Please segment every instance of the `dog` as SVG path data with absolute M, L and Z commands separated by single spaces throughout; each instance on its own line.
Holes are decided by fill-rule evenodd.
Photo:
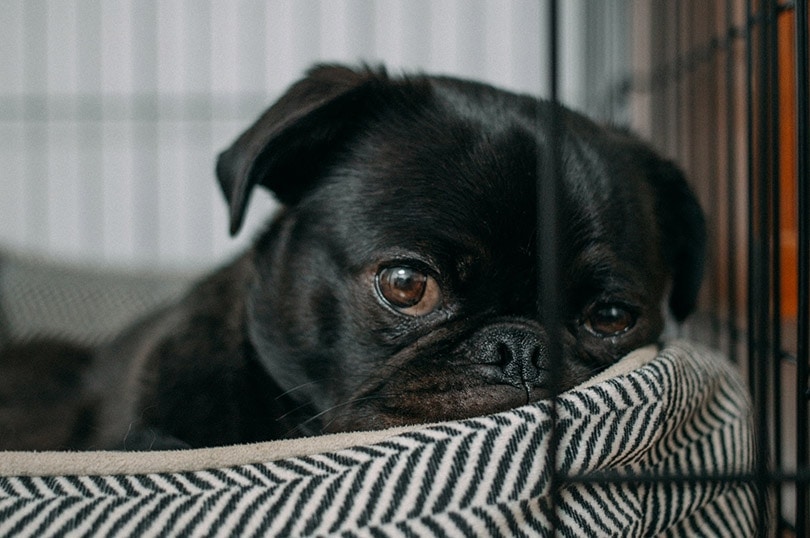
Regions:
M 668 317 L 683 321 L 695 307 L 704 264 L 705 226 L 700 206 L 680 170 L 625 131 L 602 126 L 561 106 L 475 82 L 437 76 L 391 76 L 383 69 L 320 65 L 310 70 L 218 157 L 216 172 L 229 207 L 230 233 L 239 232 L 254 187 L 270 189 L 283 206 L 245 254 L 195 285 L 183 299 L 140 321 L 108 345 L 89 351 L 55 347 L 40 355 L 68 357 L 81 373 L 59 390 L 71 393 L 70 415 L 44 446 L 29 447 L 156 449 L 213 446 L 449 420 L 498 412 L 552 396 L 579 384 L 639 347 L 658 342 Z M 557 159 L 556 249 L 540 242 L 545 169 Z M 537 286 L 550 251 L 560 279 L 551 286 Z M 555 304 L 554 321 L 541 314 L 547 304 Z M 557 289 L 555 303 L 541 292 Z M 18 349 L 14 364 L 24 362 Z

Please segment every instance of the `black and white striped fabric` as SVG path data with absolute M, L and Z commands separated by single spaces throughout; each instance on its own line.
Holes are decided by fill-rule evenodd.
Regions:
M 375 443 L 256 464 L 217 467 L 187 472 L 42 476 L 30 470 L 0 476 L 0 536 L 548 536 L 754 536 L 758 506 L 753 483 L 732 478 L 752 472 L 754 461 L 750 406 L 737 373 L 723 358 L 691 343 L 677 342 L 665 347 L 652 361 L 624 375 L 565 393 L 558 398 L 487 417 L 440 424 L 393 435 Z M 88 453 L 88 461 L 110 456 Z

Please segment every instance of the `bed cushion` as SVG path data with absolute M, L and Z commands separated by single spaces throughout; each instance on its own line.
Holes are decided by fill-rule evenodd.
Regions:
M 176 536 L 201 534 L 222 536 L 281 535 L 410 536 L 417 535 L 516 536 L 549 534 L 554 527 L 563 536 L 642 536 L 653 535 L 752 536 L 757 518 L 757 496 L 752 482 L 733 478 L 752 474 L 754 462 L 750 403 L 735 368 L 719 355 L 691 342 L 675 341 L 659 351 L 634 352 L 598 378 L 555 398 L 486 417 L 380 432 L 352 433 L 231 447 L 170 452 L 0 453 L 0 535 Z

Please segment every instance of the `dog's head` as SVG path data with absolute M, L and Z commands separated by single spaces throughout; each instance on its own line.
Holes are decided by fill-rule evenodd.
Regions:
M 324 65 L 300 80 L 219 158 L 217 173 L 230 206 L 231 233 L 238 231 L 252 190 L 258 184 L 271 190 L 285 207 L 255 246 L 257 278 L 249 300 L 250 337 L 263 364 L 278 385 L 316 417 L 299 429 L 307 432 L 363 429 L 471 416 L 510 408 L 571 388 L 638 347 L 656 342 L 664 326 L 665 302 L 676 319 L 683 319 L 694 307 L 703 269 L 704 226 L 700 208 L 678 169 L 627 135 L 603 128 L 568 110 L 476 83 L 437 77 L 392 78 L 381 72 Z M 538 173 L 554 150 L 559 158 L 557 264 L 559 274 L 557 323 L 549 325 L 538 317 L 546 299 L 538 294 L 538 267 L 548 253 L 538 245 L 538 184 L 549 179 Z M 552 376 L 552 342 L 563 359 L 557 374 Z M 551 137 L 551 115 L 559 120 Z

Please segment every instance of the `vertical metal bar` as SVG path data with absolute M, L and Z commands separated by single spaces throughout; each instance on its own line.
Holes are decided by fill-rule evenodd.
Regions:
M 747 282 L 747 353 L 749 389 L 751 394 L 755 396 L 756 350 L 755 345 L 756 341 L 755 290 L 756 282 L 754 278 L 755 268 L 755 227 L 754 223 L 755 205 L 754 191 L 756 186 L 754 150 L 756 146 L 754 138 L 754 114 L 753 79 L 754 75 L 753 54 L 753 33 L 752 0 L 746 0 L 746 105 L 747 111 L 746 124 L 748 146 L 747 157 L 747 236 L 748 253 L 747 266 L 748 275 Z
M 711 8 L 711 19 L 707 31 L 706 37 L 710 45 L 710 57 L 707 65 L 708 75 L 707 86 L 705 90 L 708 94 L 710 110 L 715 116 L 714 120 L 718 126 L 722 125 L 721 108 L 721 95 L 718 90 L 721 78 L 720 65 L 722 36 L 718 30 L 721 19 L 721 6 L 714 4 L 709 4 Z M 721 307 L 723 299 L 721 295 L 722 269 L 721 261 L 716 253 L 720 250 L 721 231 L 722 223 L 719 218 L 715 218 L 713 224 L 713 240 L 717 248 L 712 249 L 714 258 L 712 262 L 713 279 L 711 292 L 712 332 L 713 347 L 719 349 L 722 342 L 723 332 L 722 312 Z M 709 199 L 711 206 L 718 207 L 723 203 L 720 190 L 721 181 L 713 181 L 709 178 L 720 178 L 721 156 L 709 153 L 707 144 L 702 147 L 703 156 L 708 162 L 708 169 Z M 726 131 L 726 146 L 730 144 L 731 132 Z M 709 133 L 705 131 L 704 135 L 707 142 L 711 139 Z M 726 207 L 727 213 L 731 209 Z
M 769 65 L 767 5 L 768 0 L 762 0 L 758 3 L 756 17 L 758 28 L 758 54 L 756 75 L 758 84 L 758 99 L 757 148 L 758 154 L 756 186 L 754 192 L 757 197 L 755 208 L 756 229 L 755 234 L 755 273 L 753 277 L 755 288 L 754 296 L 756 308 L 756 354 L 757 358 L 755 392 L 758 444 L 756 472 L 760 495 L 764 502 L 768 479 L 768 460 L 769 438 L 767 396 L 768 392 L 769 318 L 771 304 L 770 289 L 770 264 L 771 258 L 769 200 L 770 194 L 768 182 L 770 173 L 769 164 L 770 157 L 769 134 Z M 760 515 L 758 532 L 764 536 L 766 521 L 764 510 Z
M 731 361 L 737 363 L 739 359 L 737 353 L 738 330 L 737 325 L 738 308 L 737 301 L 737 259 L 736 222 L 736 197 L 737 183 L 735 146 L 736 142 L 735 135 L 736 131 L 734 114 L 736 105 L 735 94 L 736 79 L 734 74 L 735 61 L 734 63 L 735 43 L 733 12 L 733 0 L 726 0 L 725 13 L 726 37 L 726 49 L 727 53 L 725 69 L 726 95 L 726 116 L 725 120 L 727 137 L 727 175 L 726 179 L 728 211 L 727 216 L 727 248 L 728 254 L 727 275 L 727 296 L 728 313 L 727 328 L 729 341 L 728 354 Z
M 662 60 L 664 47 L 663 42 L 667 30 L 656 26 L 653 21 L 663 20 L 661 3 L 650 2 L 650 22 L 649 26 L 651 49 L 649 71 L 649 85 L 651 93 L 651 108 L 649 116 L 649 131 L 659 151 L 666 148 L 666 130 L 659 127 L 666 124 L 665 105 L 665 97 L 662 67 L 666 62 Z
M 646 129 L 649 134 L 649 140 L 656 147 L 659 141 L 656 136 L 656 124 L 655 120 L 657 105 L 656 67 L 657 49 L 657 43 L 656 39 L 657 33 L 653 31 L 651 21 L 655 20 L 656 7 L 654 3 L 648 3 L 648 11 L 646 23 L 647 36 L 649 45 L 649 55 L 646 67 L 646 72 L 642 72 L 640 77 L 638 66 L 634 64 L 631 74 L 631 84 L 640 86 L 641 91 L 647 91 L 649 100 Z
M 768 52 L 766 82 L 768 86 L 767 100 L 770 104 L 768 128 L 768 161 L 764 166 L 770 166 L 769 176 L 771 191 L 770 223 L 771 231 L 771 302 L 770 350 L 772 387 L 769 393 L 774 417 L 782 417 L 780 396 L 782 347 L 781 330 L 781 275 L 780 258 L 781 254 L 780 209 L 781 198 L 780 187 L 779 101 L 778 42 L 778 0 L 768 0 L 766 14 L 764 47 Z M 767 424 L 772 424 L 772 431 L 769 439 L 781 440 L 783 435 L 782 420 L 767 420 Z M 775 443 L 772 460 L 776 469 L 783 469 L 781 443 Z M 775 498 L 775 508 L 778 515 L 782 513 L 782 502 L 781 487 L 777 487 Z
M 680 152 L 682 147 L 681 118 L 682 106 L 681 87 L 683 76 L 683 53 L 681 41 L 682 21 L 681 8 L 682 4 L 681 0 L 674 0 L 674 17 L 675 25 L 673 70 L 674 70 L 674 131 L 674 144 L 672 149 L 672 153 L 677 160 L 681 158 Z
M 766 80 L 763 75 L 763 57 L 761 45 L 756 70 L 754 64 L 754 37 L 756 33 L 757 17 L 754 12 L 752 0 L 746 0 L 746 85 L 748 116 L 747 121 L 748 147 L 748 228 L 747 232 L 749 249 L 748 259 L 747 338 L 749 388 L 754 399 L 757 437 L 756 469 L 755 473 L 757 497 L 757 506 L 761 507 L 758 517 L 758 533 L 765 533 L 766 515 L 767 451 L 766 407 L 767 369 L 764 364 L 768 350 L 765 341 L 767 333 L 767 310 L 768 306 L 767 273 L 768 253 L 766 247 L 768 239 L 766 213 L 763 219 L 762 208 L 767 208 L 766 200 L 768 193 L 765 184 L 762 165 L 764 144 L 763 109 L 767 110 L 763 92 Z M 754 93 L 754 76 L 758 77 L 757 93 L 760 106 L 755 108 Z M 762 316 L 763 302 L 766 313 Z M 760 27 L 759 43 L 762 42 Z M 757 2 L 757 11 L 762 3 Z
M 549 32 L 548 41 L 548 79 L 550 107 L 547 149 L 538 153 L 537 216 L 537 247 L 538 278 L 537 291 L 538 313 L 549 334 L 549 351 L 551 367 L 550 378 L 551 386 L 558 386 L 561 377 L 562 357 L 559 333 L 559 314 L 560 310 L 558 258 L 557 254 L 559 233 L 558 218 L 558 184 L 561 180 L 560 134 L 561 130 L 561 120 L 559 107 L 558 22 L 559 8 L 557 0 L 549 0 L 548 7 Z M 556 426 L 557 416 L 556 399 L 552 399 L 552 420 L 549 450 L 552 460 L 551 488 L 554 511 L 552 515 L 552 533 L 557 529 L 558 486 L 561 480 L 556 471 L 559 454 L 559 433 Z M 542 132 L 542 125 L 538 125 L 538 132 Z
M 810 485 L 806 479 L 810 464 L 810 445 L 808 441 L 808 406 L 810 395 L 808 384 L 810 370 L 810 151 L 810 111 L 808 106 L 810 98 L 810 85 L 808 81 L 810 66 L 808 50 L 810 46 L 810 34 L 808 30 L 808 0 L 795 0 L 796 40 L 797 122 L 797 145 L 795 149 L 797 156 L 798 226 L 798 271 L 799 287 L 798 291 L 797 378 L 796 396 L 797 412 L 796 430 L 797 434 L 796 459 L 798 469 L 805 471 L 805 480 L 796 485 L 796 536 L 810 535 Z

